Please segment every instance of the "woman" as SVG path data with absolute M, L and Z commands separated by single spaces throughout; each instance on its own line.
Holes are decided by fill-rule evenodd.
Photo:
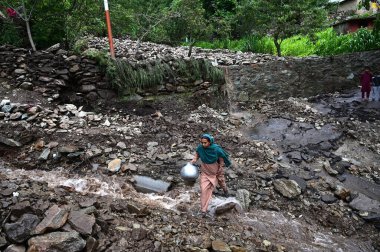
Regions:
M 360 80 L 362 96 L 362 99 L 367 101 L 369 99 L 371 90 L 371 83 L 373 75 L 372 74 L 369 67 L 365 67 L 364 71 L 363 72 L 360 76 Z
M 196 154 L 191 162 L 193 164 L 200 158 L 202 163 L 201 164 L 200 186 L 201 190 L 201 208 L 202 216 L 206 216 L 209 203 L 212 197 L 213 190 L 218 184 L 223 189 L 225 196 L 228 196 L 228 191 L 225 180 L 224 173 L 224 166 L 228 167 L 231 164 L 228 157 L 228 153 L 223 150 L 222 147 L 214 143 L 214 139 L 211 135 L 207 134 L 203 134 L 200 139 L 201 143 L 197 146 L 196 150 Z

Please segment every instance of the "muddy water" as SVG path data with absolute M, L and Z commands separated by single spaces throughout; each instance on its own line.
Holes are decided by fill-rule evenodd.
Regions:
M 258 233 L 267 240 L 283 244 L 288 247 L 294 249 L 291 251 L 374 251 L 368 243 L 352 239 L 348 240 L 343 237 L 325 231 L 318 226 L 309 224 L 303 220 L 302 216 L 295 217 L 290 215 L 286 217 L 283 213 L 261 210 L 255 210 L 248 213 L 243 213 L 234 217 L 236 220 L 236 224 L 243 226 L 245 230 L 253 230 L 254 233 Z M 171 210 L 178 213 L 176 206 L 184 202 L 190 205 L 189 209 L 197 209 L 199 197 L 192 197 L 199 190 L 197 183 L 192 187 L 181 188 L 174 198 L 169 196 L 170 192 L 163 195 L 137 193 L 131 185 L 122 184 L 123 178 L 98 175 L 94 176 L 86 176 L 80 177 L 67 174 L 64 170 L 57 169 L 53 171 L 29 170 L 15 170 L 0 168 L 0 174 L 11 180 L 28 180 L 43 181 L 48 183 L 49 187 L 63 187 L 84 194 L 91 195 L 106 196 L 119 199 L 126 199 L 131 198 L 147 206 L 153 206 Z M 215 197 L 210 204 L 219 203 L 224 199 Z
M 380 155 L 372 152 L 366 147 L 357 142 L 346 140 L 334 153 L 340 156 L 344 159 L 342 160 L 348 161 L 356 165 L 365 166 L 379 166 L 380 164 Z
M 252 227 L 254 231 L 259 233 L 264 237 L 271 237 L 272 241 L 276 241 L 283 244 L 287 247 L 292 248 L 292 251 L 339 251 L 343 252 L 348 251 L 374 251 L 371 245 L 365 242 L 359 242 L 353 239 L 351 240 L 346 239 L 342 236 L 324 232 L 316 226 L 312 226 L 305 222 L 301 216 L 294 218 L 286 216 L 279 212 L 256 210 L 248 214 L 243 219 L 243 223 Z
M 318 144 L 325 141 L 335 141 L 341 137 L 341 133 L 337 131 L 333 125 L 329 124 L 321 126 L 316 126 L 319 128 L 315 128 L 315 126 L 309 123 L 293 122 L 287 119 L 279 118 L 272 118 L 267 121 L 259 124 L 252 128 L 250 136 L 254 140 L 274 141 L 277 142 L 286 143 L 287 145 L 300 146 L 305 146 L 309 144 Z

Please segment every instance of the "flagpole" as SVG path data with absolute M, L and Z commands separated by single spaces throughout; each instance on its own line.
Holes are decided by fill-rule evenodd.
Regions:
M 110 49 L 110 53 L 112 58 L 115 58 L 115 54 L 113 42 L 112 35 L 111 24 L 109 11 L 108 4 L 108 0 L 104 0 L 105 13 L 107 26 L 108 36 L 109 43 Z

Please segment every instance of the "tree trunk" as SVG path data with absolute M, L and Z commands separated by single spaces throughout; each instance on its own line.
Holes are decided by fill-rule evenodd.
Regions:
M 281 43 L 279 43 L 277 38 L 275 36 L 274 38 L 274 42 L 277 52 L 278 56 L 281 57 Z
M 33 51 L 36 51 L 36 49 L 31 33 L 30 27 L 29 20 L 26 20 L 25 23 L 26 23 L 26 27 L 29 40 L 30 43 Z
M 30 25 L 29 23 L 30 17 L 27 16 L 27 14 L 24 1 L 22 3 L 22 15 L 24 15 L 23 21 L 24 20 L 26 24 L 26 27 L 29 41 L 31 45 L 33 51 L 36 51 L 36 48 L 31 34 Z
M 195 43 L 195 39 L 193 42 L 192 41 L 189 47 L 188 56 L 189 58 L 191 56 L 193 47 Z

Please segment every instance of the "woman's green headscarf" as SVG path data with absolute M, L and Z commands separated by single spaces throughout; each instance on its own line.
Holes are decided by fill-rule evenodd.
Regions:
M 224 161 L 226 167 L 230 167 L 231 163 L 229 159 L 229 154 L 225 151 L 224 151 L 222 147 L 217 144 L 214 143 L 214 138 L 209 134 L 204 134 L 200 137 L 209 139 L 210 143 L 210 146 L 206 148 L 203 147 L 203 145 L 199 144 L 196 149 L 196 151 L 199 155 L 203 163 L 210 164 L 217 162 L 218 158 L 222 157 Z

